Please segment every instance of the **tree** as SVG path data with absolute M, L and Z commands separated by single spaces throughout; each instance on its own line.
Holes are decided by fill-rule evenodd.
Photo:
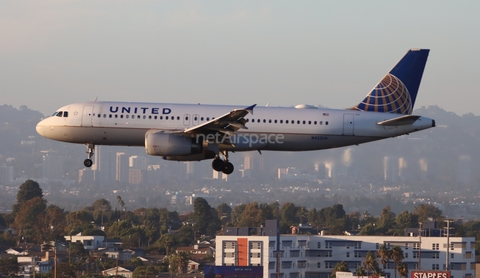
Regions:
M 196 198 L 194 202 L 194 211 L 193 216 L 195 223 L 195 230 L 201 234 L 208 234 L 212 235 L 221 228 L 220 220 L 218 218 L 218 214 L 216 210 L 210 207 L 210 206 L 206 200 L 202 198 Z
M 19 265 L 16 257 L 14 256 L 8 256 L 10 257 L 0 258 L 0 273 L 6 276 L 7 277 L 12 277 L 9 275 L 18 273 L 19 269 Z
M 334 268 L 331 275 L 330 274 L 330 278 L 335 278 L 337 272 L 350 272 L 348 265 L 348 264 L 343 261 L 337 263 Z
M 13 214 L 14 214 L 20 209 L 23 204 L 32 199 L 36 197 L 44 198 L 43 197 L 43 192 L 38 183 L 30 179 L 26 181 L 21 185 L 20 184 L 19 190 L 17 194 L 17 202 L 18 203 L 13 206 Z
M 36 236 L 35 230 L 35 226 L 38 220 L 38 216 L 44 212 L 46 208 L 46 201 L 42 198 L 37 196 L 29 200 L 21 205 L 19 209 L 15 215 L 13 226 L 15 228 L 17 236 L 17 244 L 21 240 L 25 240 L 32 241 L 36 243 L 40 243 L 41 239 Z
M 442 215 L 442 211 L 436 207 L 432 204 L 420 204 L 419 206 L 414 208 L 414 214 L 418 215 L 418 221 L 423 222 L 428 221 L 430 218 L 434 220 L 442 220 L 443 216 Z
M 387 264 L 391 258 L 391 252 L 385 244 L 383 244 L 383 246 L 382 244 L 377 252 L 380 259 L 380 261 L 383 267 L 384 272 Z
M 375 256 L 373 252 L 368 251 L 365 257 L 365 259 L 363 265 L 364 268 L 367 272 L 367 274 L 373 273 L 378 274 L 380 271 L 380 267 L 379 269 L 378 263 Z
M 218 214 L 218 217 L 221 221 L 223 225 L 225 225 L 229 222 L 231 221 L 231 215 L 232 209 L 228 204 L 224 203 L 218 205 L 216 209 Z
M 107 217 L 108 220 L 112 210 L 111 205 L 109 201 L 105 199 L 99 199 L 94 202 L 92 206 L 94 219 L 98 221 L 99 220 L 100 224 L 103 225 L 104 223 L 104 217 Z
M 407 277 L 408 275 L 408 265 L 406 263 L 402 262 L 400 262 L 397 267 L 397 269 L 399 273 L 400 277 Z
M 187 252 L 177 252 L 168 256 L 169 268 L 170 273 L 180 274 L 185 273 L 188 265 L 189 259 L 189 253 Z
M 50 205 L 45 211 L 38 216 L 35 226 L 35 231 L 38 238 L 41 242 L 48 241 L 52 241 L 58 239 L 63 239 L 63 237 L 66 225 L 66 215 L 63 209 L 55 205 Z
M 395 213 L 392 212 L 390 206 L 387 206 L 383 208 L 380 216 L 378 220 L 377 226 L 383 230 L 385 232 L 389 229 L 393 227 L 393 225 L 395 222 L 395 217 L 396 217 Z
M 367 276 L 367 272 L 365 270 L 362 265 L 359 265 L 355 271 L 355 276 Z
M 397 277 L 397 273 L 398 265 L 404 258 L 403 251 L 400 246 L 394 246 L 391 251 L 391 255 L 393 260 L 394 260 L 395 265 L 394 270 L 395 268 L 395 278 Z
M 265 219 L 264 219 L 262 211 L 259 207 L 258 203 L 257 202 L 254 202 L 247 204 L 245 208 L 240 216 L 239 223 L 238 221 L 237 226 L 244 227 L 258 227 L 263 223 Z

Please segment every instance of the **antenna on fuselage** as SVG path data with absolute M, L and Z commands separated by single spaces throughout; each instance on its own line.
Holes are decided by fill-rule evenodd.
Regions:
M 99 97 L 96 97 L 93 102 L 96 102 L 98 98 Z

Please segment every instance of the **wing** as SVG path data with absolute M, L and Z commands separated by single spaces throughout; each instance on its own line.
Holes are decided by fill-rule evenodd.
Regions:
M 243 109 L 235 109 L 217 118 L 211 120 L 204 123 L 184 130 L 184 134 L 209 134 L 220 133 L 230 135 L 230 136 L 237 132 L 240 129 L 248 129 L 245 124 L 246 124 L 245 116 L 249 113 L 253 113 L 253 108 L 257 105 L 255 104 L 250 106 Z

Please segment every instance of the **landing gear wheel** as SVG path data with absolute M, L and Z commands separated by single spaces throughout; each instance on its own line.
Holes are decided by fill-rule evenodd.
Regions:
M 93 163 L 91 159 L 94 154 L 95 145 L 91 143 L 90 143 L 85 144 L 85 145 L 87 149 L 87 159 L 84 160 L 84 166 L 88 168 L 92 166 L 93 164 Z
M 232 173 L 234 171 L 234 167 L 233 164 L 227 161 L 227 162 L 224 163 L 224 169 L 222 171 L 223 173 L 228 175 Z
M 225 166 L 225 162 L 219 158 L 218 157 L 216 158 L 212 161 L 212 167 L 215 171 L 219 171 L 219 172 L 224 170 Z
M 93 164 L 93 163 L 91 159 L 85 159 L 84 162 L 84 166 L 88 168 L 92 166 Z

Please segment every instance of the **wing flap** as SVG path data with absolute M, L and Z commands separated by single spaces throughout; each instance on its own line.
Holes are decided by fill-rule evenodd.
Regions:
M 249 113 L 253 114 L 253 108 L 257 105 L 255 104 L 248 107 L 241 109 L 235 109 L 217 118 L 215 118 L 202 124 L 189 128 L 185 129 L 183 133 L 190 134 L 208 134 L 215 133 L 219 132 L 223 134 L 228 134 L 230 135 L 236 132 L 240 129 L 248 129 L 245 124 L 246 124 L 245 116 Z

